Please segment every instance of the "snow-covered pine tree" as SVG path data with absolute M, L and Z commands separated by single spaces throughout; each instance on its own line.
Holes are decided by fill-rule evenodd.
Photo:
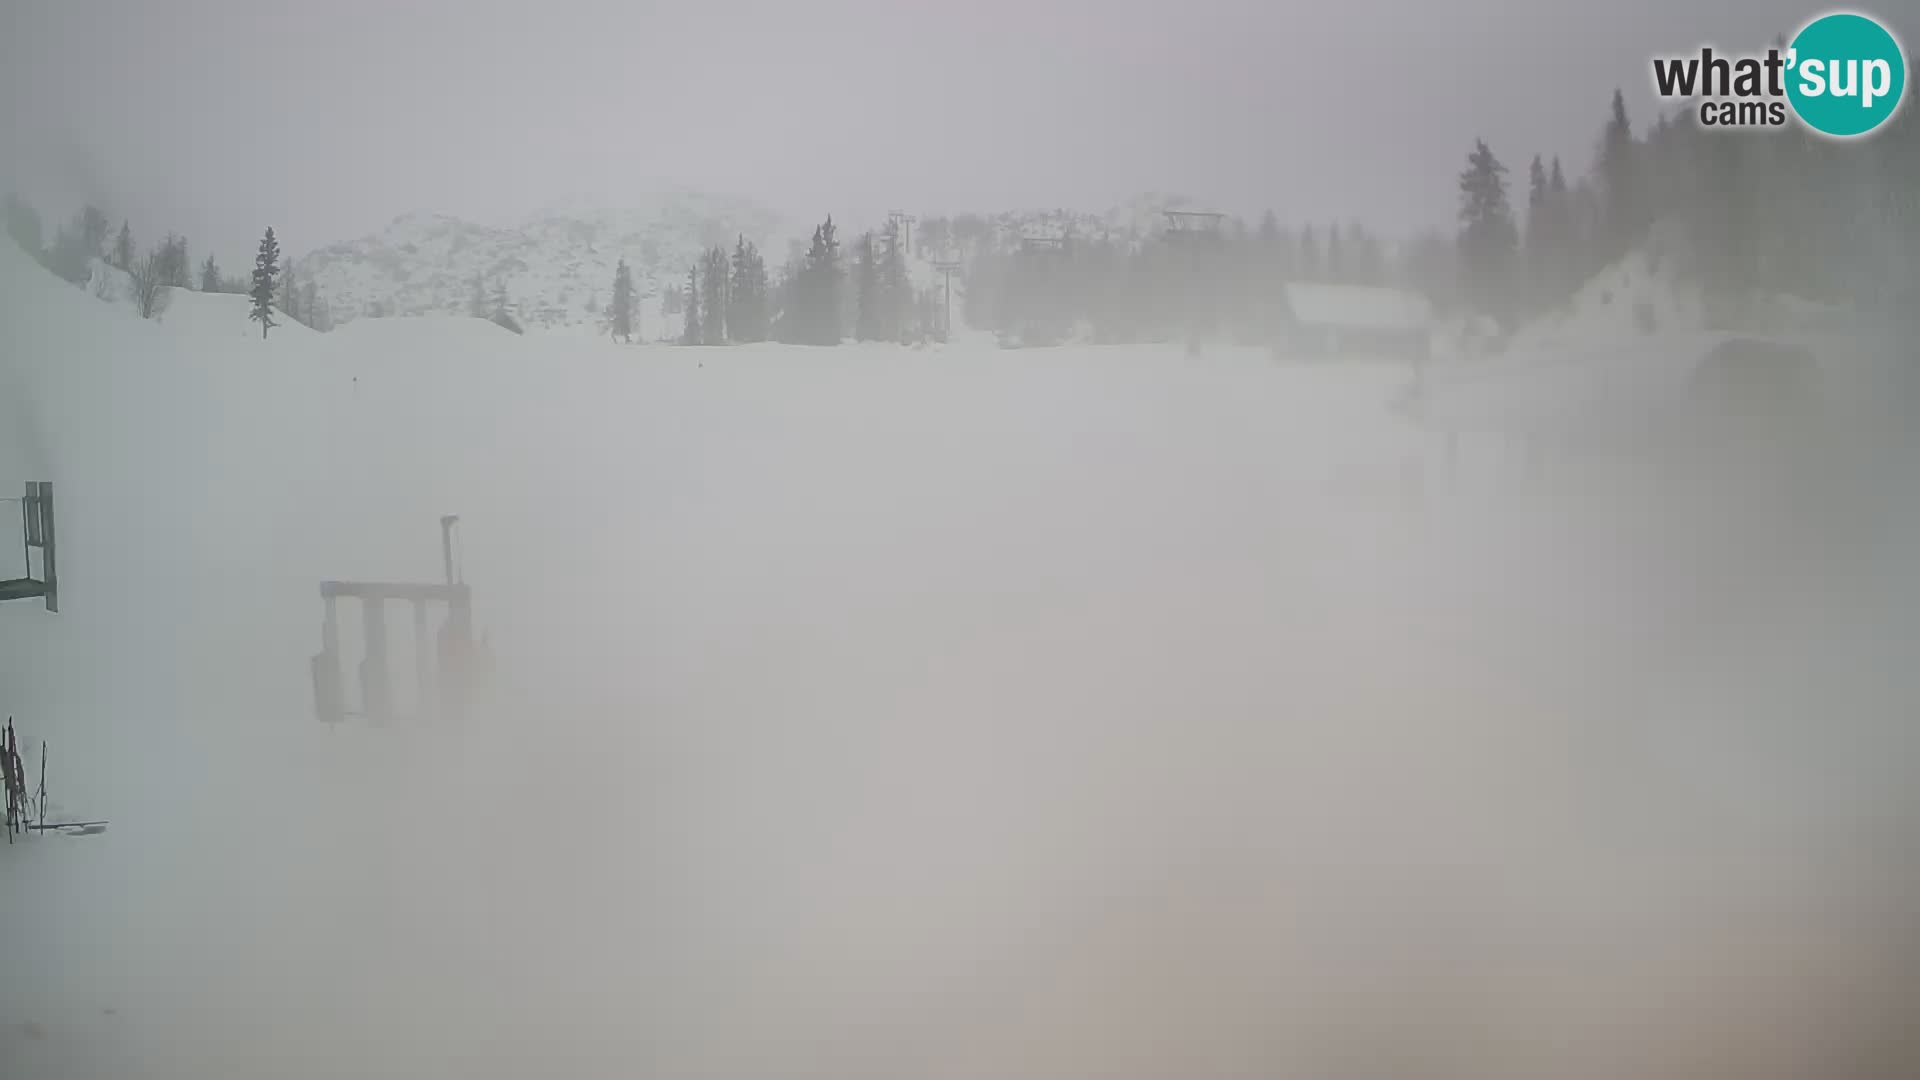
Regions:
M 690 267 L 683 303 L 683 326 L 682 345 L 697 345 L 703 342 L 701 323 L 700 296 L 697 267 Z
M 1350 270 L 1347 259 L 1346 244 L 1340 225 L 1336 222 L 1328 226 L 1322 265 L 1324 280 L 1340 284 L 1350 279 Z
M 1295 261 L 1295 273 L 1302 281 L 1320 281 L 1325 280 L 1319 249 L 1315 234 L 1311 225 L 1304 225 L 1301 230 Z
M 842 337 L 840 294 L 841 265 L 835 226 L 830 216 L 815 230 L 796 289 L 801 318 L 800 339 L 806 343 L 820 345 L 838 345 Z
M 884 337 L 883 304 L 881 295 L 880 276 L 873 233 L 869 231 L 860 235 L 855 248 L 854 283 L 856 314 L 853 335 L 856 341 L 871 341 Z
M 737 238 L 731 265 L 732 276 L 729 291 L 728 330 L 731 340 L 743 342 L 766 341 L 769 331 L 770 298 L 765 263 L 757 248 L 742 237 Z
M 110 264 L 123 272 L 131 270 L 134 253 L 134 245 L 129 223 L 124 220 L 115 241 Z
M 1555 277 L 1552 268 L 1552 198 L 1549 177 L 1545 163 L 1537 153 L 1530 162 L 1528 200 L 1523 237 L 1523 263 L 1530 303 L 1537 309 L 1546 306 L 1556 299 L 1551 294 Z
M 727 295 L 729 274 L 727 257 L 723 248 L 714 247 L 705 254 L 702 261 L 702 306 L 701 341 L 708 345 L 724 345 L 728 338 L 729 299 Z
M 305 319 L 300 308 L 300 298 L 299 285 L 296 279 L 294 265 L 290 259 L 282 274 L 280 289 L 280 306 L 283 312 L 296 323 L 305 324 Z
M 1637 242 L 1646 225 L 1643 215 L 1640 153 L 1633 136 L 1622 92 L 1616 88 L 1612 98 L 1609 118 L 1599 139 L 1595 170 L 1602 198 L 1603 262 L 1611 262 L 1623 255 Z
M 612 296 L 607 309 L 610 336 L 629 344 L 632 340 L 637 305 L 630 270 L 626 261 L 622 259 L 618 262 L 612 289 Z
M 249 318 L 261 324 L 263 340 L 265 340 L 270 329 L 277 325 L 272 318 L 272 304 L 278 272 L 279 248 L 273 229 L 269 227 L 260 243 L 253 273 L 251 295 L 253 303 Z
M 1477 141 L 1458 180 L 1460 229 L 1457 240 L 1468 297 L 1479 311 L 1505 318 L 1513 313 L 1510 298 L 1514 257 L 1519 235 L 1514 223 L 1507 192 L 1506 170 L 1483 139 Z
M 191 282 L 191 266 L 186 238 L 178 234 L 169 232 L 161 245 L 163 284 L 169 287 L 188 288 Z
M 202 264 L 200 280 L 200 290 L 204 293 L 216 293 L 222 291 L 222 281 L 214 258 L 210 253 Z
M 1567 183 L 1560 159 L 1557 155 L 1552 159 L 1549 171 L 1545 247 L 1553 293 L 1560 297 L 1571 296 L 1581 280 L 1581 258 L 1578 248 L 1579 239 L 1575 227 L 1573 198 Z
M 910 340 L 914 311 L 914 298 L 912 285 L 907 269 L 905 248 L 897 221 L 889 221 L 883 232 L 884 249 L 880 265 L 879 296 L 881 308 L 880 329 L 885 340 L 904 342 Z

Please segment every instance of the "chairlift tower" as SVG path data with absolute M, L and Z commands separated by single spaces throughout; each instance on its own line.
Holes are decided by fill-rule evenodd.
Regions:
M 934 269 L 943 276 L 943 305 L 942 340 L 951 340 L 951 283 L 953 275 L 961 270 L 962 264 L 956 259 L 943 259 L 934 263 Z
M 900 230 L 903 254 L 911 255 L 911 226 L 918 221 L 917 217 L 897 209 L 888 211 L 888 222 Z

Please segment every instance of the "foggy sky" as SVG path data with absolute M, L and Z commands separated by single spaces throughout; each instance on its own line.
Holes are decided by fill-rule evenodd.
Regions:
M 1 184 L 28 192 L 52 224 L 89 197 L 132 219 L 143 244 L 174 228 L 237 269 L 267 223 L 292 253 L 365 234 L 414 209 L 509 221 L 562 197 L 619 205 L 672 184 L 749 197 L 806 223 L 825 213 L 868 221 L 893 206 L 925 213 L 1055 205 L 1100 210 L 1145 191 L 1176 191 L 1250 218 L 1269 206 L 1287 221 L 1363 220 L 1393 235 L 1453 220 L 1454 176 L 1473 137 L 1485 136 L 1521 180 L 1531 153 L 1562 154 L 1574 175 L 1585 171 L 1611 88 L 1623 86 L 1637 122 L 1651 114 L 1648 56 L 1699 46 L 1756 47 L 1816 13 L 1804 0 L 1486 0 L 1296 4 L 1242 0 L 974 0 L 937 6 L 891 0 L 735 0 L 713 3 L 306 0 L 302 3 L 123 0 L 111 3 L 11 3 L 0 17 Z

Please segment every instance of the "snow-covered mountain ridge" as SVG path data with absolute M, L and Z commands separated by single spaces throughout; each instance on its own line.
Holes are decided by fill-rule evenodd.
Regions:
M 468 314 L 479 291 L 490 309 L 497 291 L 504 289 L 509 310 L 526 329 L 538 331 L 595 330 L 602 327 L 616 265 L 623 258 L 631 265 L 642 299 L 643 331 L 658 315 L 661 290 L 680 281 L 703 250 L 718 245 L 731 248 L 740 235 L 764 248 L 782 223 L 779 215 L 748 202 L 689 192 L 672 192 L 630 209 L 553 208 L 508 226 L 482 224 L 445 214 L 420 212 L 400 216 L 379 233 L 318 249 L 292 261 L 297 280 L 316 284 L 337 325 L 362 317 Z

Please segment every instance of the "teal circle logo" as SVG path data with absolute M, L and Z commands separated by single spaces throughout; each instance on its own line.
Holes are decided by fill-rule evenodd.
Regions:
M 1798 117 L 1813 130 L 1829 136 L 1847 138 L 1865 135 L 1883 125 L 1900 107 L 1906 92 L 1906 59 L 1902 47 L 1891 32 L 1870 17 L 1853 13 L 1832 13 L 1809 22 L 1790 43 L 1787 96 Z

